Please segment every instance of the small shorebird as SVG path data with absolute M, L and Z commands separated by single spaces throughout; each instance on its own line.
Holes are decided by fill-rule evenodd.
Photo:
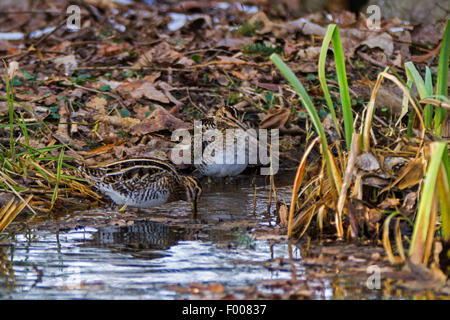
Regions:
M 207 118 L 202 124 L 203 128 L 203 134 L 209 130 L 218 130 L 223 139 L 214 139 L 214 141 L 203 143 L 203 153 L 201 163 L 194 165 L 203 176 L 219 177 L 234 176 L 238 175 L 244 171 L 248 165 L 249 161 L 249 142 L 248 138 L 240 139 L 236 136 L 231 136 L 231 139 L 227 139 L 226 133 L 227 129 L 241 129 L 245 131 L 250 128 L 239 118 L 237 110 L 232 107 L 220 107 L 214 117 Z
M 197 203 L 202 191 L 201 185 L 195 177 L 180 175 L 172 165 L 167 162 L 154 158 L 142 158 L 117 161 L 109 164 L 90 167 L 81 167 L 80 169 L 85 178 L 117 204 L 122 206 L 121 211 L 128 206 L 142 208 L 148 208 L 160 205 L 169 202 L 181 200 L 188 201 L 191 205 L 192 213 L 195 215 L 197 211 Z

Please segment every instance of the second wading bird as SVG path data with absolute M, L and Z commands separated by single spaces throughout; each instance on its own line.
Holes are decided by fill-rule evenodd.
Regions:
M 201 185 L 196 178 L 179 174 L 175 168 L 169 163 L 158 159 L 147 158 L 116 161 L 105 165 L 89 167 L 81 167 L 80 169 L 84 177 L 106 195 L 115 203 L 123 206 L 121 210 L 127 206 L 141 208 L 149 208 L 170 202 L 181 200 L 190 202 L 192 213 L 195 215 L 197 211 L 197 203 L 202 191 Z
M 194 165 L 203 176 L 217 177 L 236 176 L 243 172 L 247 167 L 249 163 L 249 137 L 240 140 L 238 136 L 231 136 L 227 138 L 226 133 L 227 129 L 241 129 L 242 135 L 249 128 L 244 122 L 240 120 L 236 109 L 232 107 L 220 107 L 214 117 L 207 118 L 202 127 L 203 134 L 209 130 L 217 130 L 222 137 L 222 139 L 215 140 L 203 143 L 203 152 L 201 162 Z M 238 135 L 240 131 L 236 131 Z

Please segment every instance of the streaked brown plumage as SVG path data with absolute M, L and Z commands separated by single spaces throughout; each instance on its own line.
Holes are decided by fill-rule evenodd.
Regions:
M 207 118 L 202 122 L 203 134 L 208 130 L 219 130 L 223 138 L 221 141 L 204 142 L 202 147 L 203 154 L 201 163 L 194 165 L 202 175 L 216 177 L 235 176 L 244 171 L 248 164 L 248 158 L 249 147 L 248 140 L 240 141 L 233 136 L 231 140 L 226 138 L 226 133 L 227 129 L 240 129 L 245 131 L 249 128 L 243 121 L 234 107 L 220 107 L 215 116 Z M 207 148 L 213 152 L 205 152 Z M 231 162 L 226 160 L 231 158 Z M 233 154 L 226 154 L 231 152 Z
M 131 159 L 118 161 L 104 165 L 89 167 L 82 167 L 81 171 L 84 177 L 113 200 L 116 204 L 142 208 L 148 208 L 160 205 L 164 203 L 181 200 L 187 201 L 191 203 L 192 212 L 196 214 L 197 208 L 197 202 L 202 190 L 200 184 L 196 178 L 189 176 L 180 175 L 177 171 L 170 163 L 154 158 L 142 158 L 140 159 Z

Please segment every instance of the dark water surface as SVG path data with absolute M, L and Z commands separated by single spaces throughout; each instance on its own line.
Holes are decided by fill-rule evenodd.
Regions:
M 66 222 L 73 226 L 52 231 L 42 226 L 31 226 L 26 231 L 2 235 L 10 242 L 0 247 L 0 299 L 172 299 L 192 297 L 191 293 L 173 288 L 188 288 L 192 284 L 205 284 L 218 283 L 224 285 L 224 294 L 231 288 L 257 284 L 263 280 L 291 279 L 292 271 L 289 265 L 283 267 L 271 262 L 281 259 L 301 259 L 300 249 L 294 247 L 289 255 L 287 242 L 278 243 L 254 239 L 246 229 L 250 229 L 246 223 L 251 219 L 256 226 L 275 225 L 275 215 L 267 210 L 268 196 L 268 180 L 260 178 L 254 188 L 250 179 L 228 182 L 215 182 L 206 187 L 199 206 L 200 210 L 196 225 L 201 228 L 190 228 L 189 205 L 183 202 L 168 204 L 156 209 L 136 212 L 132 224 L 126 222 L 121 225 L 107 225 L 96 227 L 85 225 L 84 221 L 100 219 L 121 220 L 116 208 L 98 208 L 86 211 L 69 211 L 60 213 L 45 223 L 64 226 Z M 290 196 L 290 178 L 277 182 L 279 199 L 288 201 Z M 156 221 L 151 221 L 151 217 L 171 221 L 186 220 L 185 226 L 172 226 Z M 225 227 L 227 223 L 233 224 L 233 228 Z M 301 273 L 300 265 L 295 271 Z M 256 192 L 256 202 L 253 206 Z
M 343 267 L 332 268 L 320 261 L 322 253 L 317 254 L 317 264 L 309 249 L 304 252 L 278 235 L 274 201 L 268 210 L 269 190 L 269 180 L 259 176 L 255 181 L 248 177 L 231 181 L 217 181 L 204 185 L 204 192 L 200 201 L 198 218 L 194 219 L 190 216 L 190 205 L 185 202 L 170 203 L 160 207 L 147 210 L 130 209 L 123 214 L 118 214 L 118 208 L 106 204 L 89 210 L 65 210 L 48 217 L 40 216 L 26 227 L 17 222 L 0 235 L 0 299 L 176 299 L 221 298 L 229 296 L 238 299 L 283 297 L 294 298 L 333 299 L 337 298 L 368 299 L 391 298 L 384 290 L 367 290 L 365 283 L 367 277 L 363 271 L 361 278 L 348 277 L 344 279 L 336 276 Z M 275 178 L 278 202 L 289 204 L 293 173 Z M 345 260 L 353 254 L 356 265 L 365 270 L 366 262 L 359 262 L 357 257 L 361 250 L 358 246 L 350 250 Z M 328 261 L 339 261 L 333 252 L 341 253 L 349 249 L 347 243 L 341 248 L 328 249 Z M 311 244 L 313 252 L 314 247 L 320 249 L 323 245 Z M 365 250 L 381 250 L 369 247 Z

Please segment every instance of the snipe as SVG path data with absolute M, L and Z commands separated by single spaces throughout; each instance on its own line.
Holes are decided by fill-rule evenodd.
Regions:
M 181 200 L 190 202 L 193 215 L 197 212 L 197 202 L 202 190 L 200 184 L 196 178 L 189 176 L 180 175 L 177 171 L 170 163 L 158 159 L 146 158 L 140 159 L 133 159 L 118 161 L 104 165 L 89 167 L 80 167 L 81 171 L 85 178 L 119 205 L 143 208 L 149 208 L 169 202 Z
M 249 143 L 248 139 L 241 140 L 236 136 L 232 136 L 227 139 L 226 133 L 227 129 L 241 129 L 245 131 L 250 128 L 239 118 L 237 110 L 232 107 L 220 107 L 214 117 L 207 118 L 202 124 L 204 133 L 208 130 L 216 129 L 221 133 L 222 139 L 216 140 L 209 142 L 203 143 L 203 153 L 201 163 L 194 165 L 203 176 L 219 177 L 234 176 L 238 175 L 244 171 L 248 165 L 249 161 Z

